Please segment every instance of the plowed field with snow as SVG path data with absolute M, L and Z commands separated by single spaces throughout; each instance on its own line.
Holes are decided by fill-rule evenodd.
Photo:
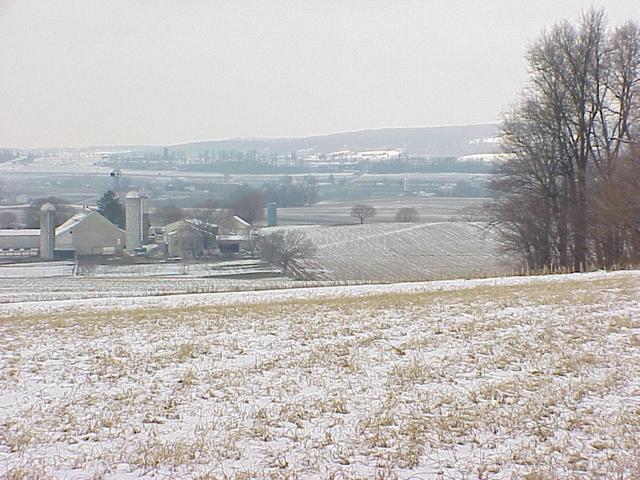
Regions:
M 392 282 L 397 281 L 415 281 L 467 277 L 478 277 L 511 273 L 514 269 L 500 253 L 500 246 L 495 237 L 485 231 L 485 224 L 462 222 L 442 222 L 438 223 L 375 223 L 359 225 L 333 226 L 289 227 L 285 228 L 301 228 L 311 239 L 317 248 L 317 255 L 307 263 L 318 271 L 318 278 L 336 280 Z
M 211 294 L 89 300 L 5 304 L 0 314 L 0 478 L 131 479 L 135 478 L 268 479 L 467 479 L 640 478 L 640 271 L 594 274 Z

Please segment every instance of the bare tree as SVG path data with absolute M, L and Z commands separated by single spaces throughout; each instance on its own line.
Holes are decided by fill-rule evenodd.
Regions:
M 265 217 L 265 196 L 263 192 L 249 188 L 242 188 L 237 194 L 235 199 L 231 205 L 231 215 L 237 215 L 252 225 L 264 219 Z
M 215 199 L 209 199 L 195 206 L 192 211 L 192 215 L 194 222 L 193 229 L 200 237 L 203 250 L 208 250 L 212 247 L 219 232 L 219 225 L 224 223 L 227 213 L 221 206 L 219 201 Z
M 154 209 L 152 213 L 155 222 L 162 225 L 167 225 L 173 223 L 182 219 L 186 217 L 186 214 L 184 210 L 176 206 L 172 205 L 168 205 L 164 206 L 160 206 Z
M 459 209 L 457 213 L 460 215 L 461 219 L 465 222 L 472 222 L 478 218 L 482 214 L 481 210 L 475 207 L 466 207 Z
M 53 196 L 36 199 L 24 212 L 23 220 L 27 227 L 28 228 L 40 228 L 40 208 L 46 203 L 52 204 L 55 208 L 55 217 L 54 217 L 56 228 L 74 215 L 74 209 L 70 206 L 66 200 Z
M 17 223 L 18 217 L 14 212 L 9 211 L 0 212 L 0 228 L 7 229 L 14 228 Z
M 581 270 L 591 263 L 611 267 L 612 256 L 597 254 L 593 226 L 601 221 L 592 212 L 597 191 L 612 183 L 621 162 L 621 157 L 638 135 L 632 128 L 638 117 L 638 94 L 640 83 L 640 32 L 637 25 L 629 21 L 611 32 L 607 30 L 604 11 L 591 10 L 585 13 L 577 27 L 566 21 L 557 24 L 543 34 L 530 48 L 526 57 L 529 64 L 530 77 L 521 99 L 503 121 L 503 147 L 508 156 L 490 185 L 497 197 L 490 210 L 494 213 L 493 224 L 503 235 L 507 248 L 520 254 L 533 269 L 554 268 Z M 610 231 L 609 238 L 599 237 L 601 251 L 612 251 L 619 240 L 615 231 Z
M 591 186 L 593 193 L 593 200 L 589 213 L 590 237 L 592 241 L 595 256 L 599 264 L 608 265 L 621 265 L 625 264 L 638 265 L 640 261 L 640 203 L 637 196 L 640 191 L 640 145 L 622 156 L 616 169 L 609 182 L 597 182 Z
M 301 188 L 304 193 L 304 206 L 309 206 L 317 203 L 318 199 L 318 182 L 316 178 L 312 175 L 306 175 L 299 183 Z
M 409 222 L 414 223 L 418 221 L 418 213 L 415 207 L 401 207 L 395 215 L 395 222 Z
M 302 262 L 315 254 L 316 249 L 313 243 L 304 232 L 297 230 L 280 230 L 270 234 L 258 238 L 257 245 L 257 249 L 260 256 L 266 261 L 280 268 L 284 274 L 290 273 L 298 277 L 304 277 L 306 274 Z
M 364 223 L 365 219 L 370 218 L 376 215 L 376 210 L 373 206 L 365 204 L 357 204 L 352 207 L 350 215 L 360 220 L 360 224 Z

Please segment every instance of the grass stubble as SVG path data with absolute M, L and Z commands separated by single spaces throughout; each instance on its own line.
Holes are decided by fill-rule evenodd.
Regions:
M 79 310 L 1 318 L 0 386 L 0 478 L 112 478 L 131 474 L 152 478 L 243 479 L 496 478 L 640 478 L 640 287 L 636 276 L 586 281 L 545 282 L 508 286 L 483 286 L 453 291 L 259 303 L 247 305 L 101 311 Z

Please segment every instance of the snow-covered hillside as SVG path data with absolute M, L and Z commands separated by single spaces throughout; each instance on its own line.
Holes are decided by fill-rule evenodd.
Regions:
M 520 478 L 637 478 L 640 474 L 640 271 L 577 275 L 303 289 L 266 292 L 187 295 L 93 301 L 27 303 L 4 313 L 0 326 L 0 478 L 178 478 L 225 479 Z
M 375 223 L 359 225 L 333 226 L 315 226 L 301 227 L 317 247 L 317 254 L 308 263 L 309 267 L 315 270 L 319 278 L 335 280 L 390 282 L 397 281 L 414 281 L 467 277 L 478 277 L 509 273 L 516 269 L 516 264 L 508 262 L 500 252 L 500 247 L 495 237 L 486 231 L 485 224 L 466 222 L 442 222 L 438 223 Z

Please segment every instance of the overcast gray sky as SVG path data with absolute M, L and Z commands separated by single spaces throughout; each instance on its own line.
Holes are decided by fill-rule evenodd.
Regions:
M 192 140 L 234 137 L 293 136 L 391 126 L 411 126 L 492 122 L 515 97 L 527 73 L 523 57 L 526 46 L 546 26 L 562 18 L 575 19 L 588 6 L 605 7 L 612 25 L 629 18 L 640 21 L 640 0 L 581 1 L 539 0 L 384 0 L 255 0 L 173 0 L 0 0 L 0 145 L 16 147 L 71 146 L 106 144 L 169 144 Z

